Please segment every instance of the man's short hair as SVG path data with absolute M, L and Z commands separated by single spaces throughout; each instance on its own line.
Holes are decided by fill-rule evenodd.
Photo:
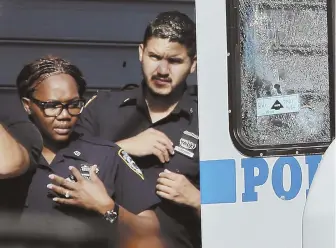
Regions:
M 149 39 L 153 38 L 169 39 L 170 42 L 177 42 L 186 47 L 189 56 L 193 58 L 196 54 L 196 27 L 195 22 L 190 19 L 187 15 L 182 13 L 178 11 L 169 11 L 160 13 L 153 21 L 149 23 L 145 31 L 143 43 L 145 47 Z

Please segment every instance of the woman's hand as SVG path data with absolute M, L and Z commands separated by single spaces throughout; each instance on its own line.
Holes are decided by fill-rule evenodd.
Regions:
M 56 193 L 60 195 L 64 195 L 66 197 L 57 197 L 53 198 L 54 201 L 60 203 L 60 204 L 71 205 L 83 208 L 97 212 L 103 215 L 108 211 L 114 208 L 114 202 L 108 194 L 102 182 L 95 173 L 97 166 L 95 165 L 90 168 L 90 179 L 84 178 L 76 168 L 71 166 L 69 168 L 73 175 L 77 180 L 77 182 L 74 182 L 53 174 L 49 175 L 49 177 L 52 181 L 52 184 L 48 184 L 47 187 Z

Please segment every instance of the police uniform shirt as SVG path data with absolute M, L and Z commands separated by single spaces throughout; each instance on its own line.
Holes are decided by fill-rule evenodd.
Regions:
M 29 121 L 28 116 L 17 96 L 7 96 L 5 95 L 0 97 L 0 123 L 16 141 L 22 145 L 27 151 L 30 158 L 31 164 L 35 164 L 39 159 L 43 144 L 42 136 L 34 124 Z M 1 196 L 0 201 L 0 209 L 4 210 L 16 210 L 22 205 L 27 192 L 27 182 L 25 177 L 19 175 L 19 177 L 8 179 L 4 179 L 0 180 L 0 192 Z M 15 193 L 10 192 L 13 190 Z
M 48 177 L 51 174 L 55 174 L 69 180 L 73 179 L 68 166 L 75 166 L 81 173 L 85 177 L 89 176 L 89 167 L 96 164 L 98 168 L 97 174 L 103 183 L 109 195 L 120 205 L 132 213 L 137 214 L 149 209 L 160 202 L 160 199 L 156 196 L 155 191 L 148 182 L 141 171 L 130 157 L 121 149 L 113 143 L 96 138 L 82 137 L 73 142 L 66 148 L 59 151 L 50 166 L 42 155 L 35 171 L 32 172 L 32 181 L 30 185 L 28 195 L 25 206 L 24 214 L 35 212 L 59 215 L 81 216 L 80 209 L 65 205 L 61 205 L 51 200 L 56 194 L 47 188 L 47 184 L 52 183 Z M 84 215 L 89 214 L 85 210 Z
M 92 135 L 101 137 L 115 142 L 127 138 L 132 137 L 149 128 L 153 128 L 166 134 L 174 143 L 175 153 L 171 158 L 169 163 L 163 164 L 153 155 L 140 158 L 133 158 L 144 173 L 147 179 L 151 181 L 153 189 L 155 187 L 159 173 L 166 168 L 173 172 L 184 174 L 199 190 L 199 166 L 198 143 L 198 128 L 197 97 L 191 96 L 187 90 L 177 106 L 169 116 L 155 123 L 151 122 L 148 110 L 143 94 L 142 84 L 140 87 L 130 90 L 119 92 L 104 92 L 98 93 L 97 97 L 87 105 L 75 127 L 75 132 L 86 135 Z M 163 231 L 170 239 L 166 242 L 171 242 L 170 247 L 200 247 L 200 230 L 201 230 L 199 217 L 190 208 L 175 204 L 169 201 L 164 200 L 156 210 L 161 223 L 161 227 Z

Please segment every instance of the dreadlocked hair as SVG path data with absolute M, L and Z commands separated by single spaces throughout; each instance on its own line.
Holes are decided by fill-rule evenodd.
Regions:
M 82 97 L 85 92 L 86 88 L 86 82 L 81 71 L 80 71 L 78 67 L 72 64 L 68 61 L 64 59 L 57 57 L 52 56 L 48 56 L 37 59 L 29 64 L 25 65 L 19 74 L 16 80 L 16 84 L 20 98 L 25 97 L 29 97 L 33 93 L 35 88 L 46 79 L 51 76 L 59 74 L 66 74 L 72 76 L 75 80 L 77 84 L 79 95 Z

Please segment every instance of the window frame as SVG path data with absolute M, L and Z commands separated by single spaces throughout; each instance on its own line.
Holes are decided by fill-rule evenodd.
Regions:
M 277 156 L 294 155 L 321 154 L 327 149 L 331 142 L 321 142 L 294 144 L 270 145 L 262 145 L 253 147 L 245 143 L 242 135 L 241 106 L 241 88 L 240 73 L 241 69 L 240 56 L 240 30 L 239 7 L 239 0 L 227 0 L 226 3 L 227 25 L 227 47 L 228 55 L 227 59 L 228 81 L 229 127 L 230 135 L 233 143 L 237 150 L 243 154 L 252 157 L 260 157 Z M 329 95 L 330 117 L 330 130 L 331 140 L 335 139 L 335 15 L 335 5 L 334 0 L 326 0 L 327 4 L 328 45 Z

